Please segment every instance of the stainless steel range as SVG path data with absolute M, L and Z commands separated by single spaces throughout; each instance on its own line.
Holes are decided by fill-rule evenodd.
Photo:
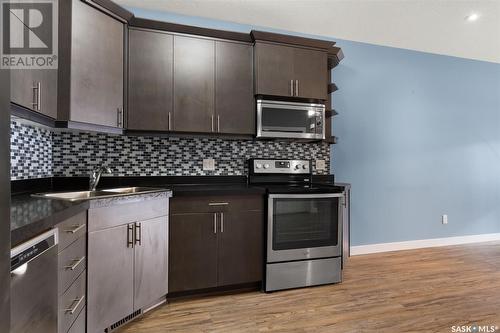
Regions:
M 342 236 L 342 206 L 344 197 L 339 189 L 329 186 L 314 185 L 312 181 L 312 166 L 310 160 L 262 159 L 251 159 L 249 163 L 249 184 L 265 186 L 267 190 L 267 235 L 266 270 L 264 288 L 266 292 L 299 287 L 341 282 L 342 278 L 341 256 Z

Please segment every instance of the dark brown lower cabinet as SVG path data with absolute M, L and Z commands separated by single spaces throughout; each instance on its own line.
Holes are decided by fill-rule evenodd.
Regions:
M 229 200 L 225 197 L 211 197 L 212 201 L 201 199 L 199 203 L 206 201 L 207 205 L 201 205 L 196 206 L 179 203 L 184 198 L 174 198 L 172 208 L 169 227 L 169 293 L 187 291 L 257 282 L 262 281 L 263 253 L 263 223 L 264 217 L 262 208 L 254 210 L 245 210 L 244 206 L 245 200 L 256 200 L 254 198 L 243 197 Z M 192 212 L 185 211 L 189 205 Z M 248 207 L 252 206 L 254 202 L 249 201 Z M 176 208 L 180 209 L 177 214 Z
M 171 215 L 170 219 L 169 246 L 169 292 L 175 292 L 208 288 L 217 286 L 217 235 L 214 231 L 214 213 L 206 213 L 196 214 Z
M 263 254 L 263 211 L 246 211 L 244 212 L 232 212 L 224 213 L 224 229 L 219 236 L 219 249 L 218 281 L 219 285 L 232 285 L 258 281 L 262 280 Z

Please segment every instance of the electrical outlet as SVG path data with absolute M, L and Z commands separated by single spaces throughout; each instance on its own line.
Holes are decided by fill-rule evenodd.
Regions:
M 213 159 L 203 159 L 203 170 L 206 171 L 214 171 L 215 169 L 215 160 Z
M 316 160 L 316 170 L 325 170 L 326 168 L 326 164 L 325 160 Z
M 443 216 L 442 214 L 442 224 L 444 225 L 448 224 L 448 215 L 444 214 Z

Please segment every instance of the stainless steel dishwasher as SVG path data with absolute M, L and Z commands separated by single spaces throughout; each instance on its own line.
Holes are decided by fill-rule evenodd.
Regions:
M 53 229 L 13 248 L 11 252 L 11 333 L 52 333 L 57 332 L 58 297 L 57 248 L 57 229 Z

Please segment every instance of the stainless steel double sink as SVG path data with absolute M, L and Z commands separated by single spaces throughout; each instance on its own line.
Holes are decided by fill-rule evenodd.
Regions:
M 125 187 L 123 188 L 118 188 L 106 189 L 91 191 L 58 192 L 46 193 L 41 193 L 33 194 L 32 196 L 45 198 L 50 199 L 55 199 L 69 201 L 79 201 L 96 199 L 105 198 L 118 197 L 139 194 L 145 194 L 149 193 L 162 192 L 168 190 L 166 189 L 146 187 Z

